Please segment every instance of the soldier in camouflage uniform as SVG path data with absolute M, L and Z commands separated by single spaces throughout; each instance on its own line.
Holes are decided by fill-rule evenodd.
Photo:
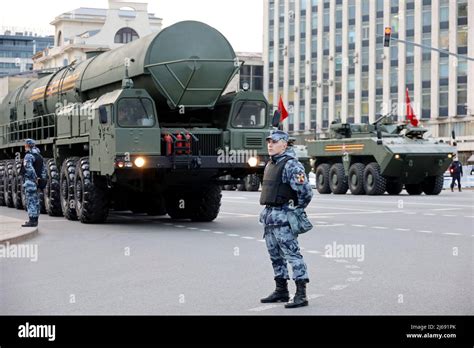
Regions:
M 293 149 L 288 146 L 289 137 L 287 133 L 277 130 L 272 133 L 267 139 L 268 152 L 271 158 L 265 169 L 260 202 L 265 208 L 260 215 L 260 221 L 265 227 L 264 236 L 274 271 L 276 290 L 266 298 L 261 299 L 261 303 L 285 302 L 289 301 L 289 294 L 287 282 L 289 278 L 287 266 L 288 261 L 292 267 L 293 276 L 297 289 L 293 301 L 286 304 L 285 308 L 294 308 L 308 305 L 306 294 L 306 285 L 309 281 L 307 267 L 300 252 L 297 235 L 292 232 L 287 215 L 290 210 L 302 211 L 310 203 L 313 194 L 302 164 L 297 159 Z
M 42 157 L 40 154 L 40 150 L 35 146 L 35 142 L 32 138 L 25 141 L 25 150 L 26 154 L 22 164 L 21 173 L 23 175 L 24 181 L 23 187 L 25 192 L 29 221 L 25 222 L 21 227 L 36 227 L 38 224 L 38 218 L 40 211 L 40 206 L 38 192 L 38 183 L 40 178 L 46 179 L 46 173 Z

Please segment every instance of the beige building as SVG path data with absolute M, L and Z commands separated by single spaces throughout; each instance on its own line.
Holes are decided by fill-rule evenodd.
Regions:
M 244 83 L 247 83 L 249 90 L 263 91 L 263 62 L 261 53 L 251 52 L 235 52 L 240 62 L 244 62 L 240 69 L 238 74 L 234 77 L 225 90 L 224 94 L 233 91 L 237 91 L 244 88 Z
M 55 28 L 55 47 L 37 53 L 34 58 L 34 69 L 41 69 L 62 67 L 74 61 L 79 62 L 87 58 L 87 52 L 109 50 L 139 38 L 161 30 L 163 20 L 148 12 L 147 3 L 143 3 L 115 0 L 109 0 L 109 9 L 87 8 L 80 8 L 62 14 L 56 17 L 51 23 Z

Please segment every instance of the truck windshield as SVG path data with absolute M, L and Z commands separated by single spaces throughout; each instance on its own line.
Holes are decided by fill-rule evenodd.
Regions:
M 238 101 L 234 106 L 233 116 L 232 121 L 232 126 L 238 128 L 264 128 L 266 121 L 266 107 L 265 103 L 258 101 Z
M 119 101 L 118 106 L 118 110 L 117 115 L 118 125 L 122 127 L 153 127 L 155 124 L 155 118 L 153 109 L 153 105 L 149 99 L 141 98 L 124 98 Z

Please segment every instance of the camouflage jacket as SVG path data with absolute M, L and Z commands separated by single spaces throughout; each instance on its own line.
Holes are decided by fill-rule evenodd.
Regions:
M 25 156 L 23 161 L 24 171 L 24 178 L 25 182 L 27 180 L 32 181 L 36 183 L 37 177 L 37 175 L 33 165 L 36 159 L 34 155 L 33 156 L 34 153 L 39 154 L 40 154 L 40 150 L 38 148 L 34 147 L 31 149 L 32 150 L 27 152 Z M 43 168 L 42 175 L 41 173 L 42 178 L 46 178 L 46 169 L 44 165 Z
M 303 209 L 307 207 L 311 200 L 313 195 L 312 190 L 305 172 L 303 165 L 297 160 L 295 152 L 292 148 L 288 148 L 283 154 L 272 156 L 271 160 L 275 163 L 277 163 L 289 156 L 293 158 L 286 163 L 282 175 L 282 179 L 283 183 L 288 183 L 297 194 L 298 199 L 297 206 L 293 207 L 288 204 L 285 204 L 280 207 L 267 207 L 261 212 L 259 222 L 265 225 L 283 225 L 288 224 L 287 212 L 294 209 Z

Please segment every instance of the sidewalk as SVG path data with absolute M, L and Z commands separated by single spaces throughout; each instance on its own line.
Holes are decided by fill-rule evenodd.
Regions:
M 26 221 L 1 215 L 0 216 L 0 244 L 4 244 L 8 242 L 11 244 L 18 243 L 30 238 L 34 237 L 38 232 L 38 227 L 30 227 L 26 228 L 20 226 Z

